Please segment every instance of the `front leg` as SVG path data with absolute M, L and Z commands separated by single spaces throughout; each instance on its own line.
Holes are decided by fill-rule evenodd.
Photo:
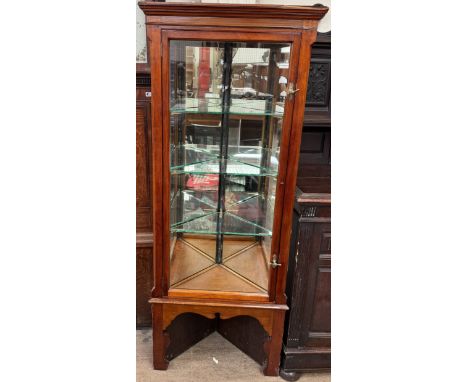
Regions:
M 166 352 L 170 341 L 169 336 L 163 329 L 163 308 L 162 304 L 152 304 L 153 324 L 153 363 L 154 369 L 159 370 L 167 370 L 169 363 L 166 356 Z
M 264 345 L 265 352 L 267 356 L 266 360 L 264 365 L 263 372 L 265 376 L 278 376 L 279 372 L 280 358 L 282 345 L 283 329 L 284 316 L 285 312 L 284 310 L 278 310 L 273 312 L 273 323 L 271 336 L 266 339 Z

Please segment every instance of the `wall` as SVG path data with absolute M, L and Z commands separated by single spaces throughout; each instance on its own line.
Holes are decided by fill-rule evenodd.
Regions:
M 319 3 L 328 6 L 330 9 L 326 16 L 320 21 L 318 28 L 318 32 L 327 32 L 331 30 L 331 0 L 294 0 L 292 1 L 282 0 L 211 0 L 201 0 L 197 2 L 212 3 L 261 3 L 270 4 L 305 5 L 313 5 Z M 138 0 L 136 0 L 136 63 L 142 63 L 146 62 L 146 44 L 145 21 L 144 15 L 138 6 Z M 187 0 L 167 0 L 167 2 L 187 2 Z

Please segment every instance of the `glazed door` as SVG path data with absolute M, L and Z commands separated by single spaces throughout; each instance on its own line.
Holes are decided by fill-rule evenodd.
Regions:
M 163 239 L 165 263 L 169 270 L 167 283 L 169 296 L 222 298 L 260 301 L 274 300 L 274 282 L 279 268 L 274 265 L 278 252 L 289 138 L 294 98 L 293 94 L 297 63 L 298 35 L 275 33 L 220 33 L 176 31 L 165 31 L 163 35 L 163 106 L 164 119 L 163 142 L 165 152 L 163 167 L 165 171 L 163 217 L 167 225 Z

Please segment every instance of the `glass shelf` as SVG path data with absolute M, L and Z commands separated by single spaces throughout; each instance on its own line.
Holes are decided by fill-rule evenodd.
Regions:
M 215 149 L 211 146 L 192 144 L 184 144 L 186 145 L 171 146 L 171 151 L 170 155 L 171 161 L 171 170 L 179 168 L 183 168 L 187 164 L 194 164 L 209 161 L 217 158 L 217 154 L 212 150 Z M 177 160 L 183 160 L 185 164 L 177 165 Z
M 218 202 L 218 191 L 207 190 L 199 191 L 186 190 L 184 191 L 178 192 L 171 202 L 171 209 L 175 210 L 171 215 L 171 226 L 173 226 L 201 217 L 213 214 L 216 210 Z M 247 203 L 250 199 L 254 199 L 258 198 L 258 194 L 253 192 L 246 192 L 240 191 L 232 192 L 226 191 L 225 204 L 227 209 L 233 208 L 237 205 Z M 181 211 L 179 215 L 176 214 L 178 208 Z
M 243 236 L 271 236 L 272 232 L 256 224 L 236 216 L 226 211 L 227 212 L 214 213 L 201 217 L 192 220 L 175 226 L 171 228 L 171 232 L 207 234 L 219 234 Z M 218 219 L 223 220 L 224 224 L 224 229 L 218 230 L 217 225 Z
M 177 169 L 181 170 L 185 167 L 202 163 L 213 161 L 219 162 L 220 157 L 219 152 L 219 145 L 188 144 L 171 146 L 171 171 Z M 228 160 L 256 167 L 261 167 L 262 158 L 266 158 L 270 165 L 269 171 L 277 173 L 278 167 L 279 147 L 275 150 L 267 149 L 257 146 L 228 146 Z M 176 164 L 178 160 L 185 163 L 180 165 Z
M 226 212 L 216 213 L 217 199 L 217 192 L 213 191 L 210 192 L 184 191 L 174 198 L 172 207 L 176 207 L 178 202 L 184 205 L 181 210 L 185 212 L 172 223 L 171 228 L 171 232 L 178 232 L 208 234 L 219 234 L 251 236 L 271 236 L 271 223 L 264 213 L 266 204 L 272 203 L 257 193 L 243 192 L 226 192 Z M 218 219 L 224 221 L 224 228 L 218 229 L 217 223 Z M 203 200 L 195 195 L 203 193 Z
M 268 169 L 254 166 L 233 160 L 227 160 L 226 171 L 221 173 L 232 176 L 277 176 L 277 171 L 272 171 Z M 209 174 L 219 174 L 219 160 L 214 160 L 183 166 L 183 167 L 175 169 L 170 173 L 174 175 L 183 174 L 194 174 L 198 175 Z
M 172 226 L 198 218 L 216 212 L 217 205 L 210 194 L 214 194 L 214 191 L 209 192 L 205 191 L 204 192 L 196 191 L 181 191 L 183 192 L 178 192 L 171 202 L 171 209 L 174 211 L 171 214 L 171 226 Z
M 246 176 L 277 176 L 278 164 L 279 150 L 264 149 L 257 146 L 229 146 L 228 153 L 227 168 L 225 174 L 229 175 Z M 219 174 L 219 145 L 208 145 L 186 144 L 171 147 L 171 174 Z M 262 158 L 266 158 L 270 165 L 267 167 L 261 166 Z M 179 165 L 176 162 L 177 158 L 184 164 Z
M 269 163 L 268 168 L 264 168 L 267 172 L 277 174 L 278 169 L 279 147 L 274 150 L 270 149 L 266 149 L 256 146 L 230 146 L 228 149 L 228 158 L 235 161 L 246 164 L 258 167 L 266 167 L 261 165 L 262 158 L 265 158 L 267 163 Z
M 281 118 L 283 117 L 284 107 L 281 103 L 274 103 L 269 111 L 267 105 L 272 101 L 255 99 L 231 99 L 231 105 L 229 109 L 229 114 L 238 115 L 246 115 L 269 116 Z M 171 114 L 179 114 L 183 113 L 190 114 L 223 114 L 222 102 L 220 98 L 183 98 L 171 106 Z

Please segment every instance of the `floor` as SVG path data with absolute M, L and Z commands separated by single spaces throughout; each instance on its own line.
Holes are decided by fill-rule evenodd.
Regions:
M 265 381 L 269 382 L 284 381 L 279 377 L 264 377 L 259 365 L 216 332 L 206 338 L 170 362 L 168 370 L 164 371 L 157 371 L 152 369 L 152 347 L 151 328 L 137 331 L 136 338 L 137 362 L 137 382 L 216 382 L 220 381 L 239 382 L 250 381 L 248 382 Z M 299 382 L 330 382 L 330 373 L 323 372 L 319 373 L 306 373 L 301 376 Z

